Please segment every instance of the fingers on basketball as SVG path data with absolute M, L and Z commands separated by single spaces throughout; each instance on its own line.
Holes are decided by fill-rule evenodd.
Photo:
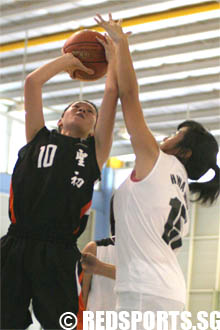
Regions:
M 107 62 L 105 54 L 104 44 L 95 38 L 104 39 L 103 35 L 96 31 L 90 30 L 83 30 L 74 34 L 67 39 L 63 47 L 64 53 L 72 53 L 76 57 L 82 62 L 84 66 L 78 66 L 75 73 L 75 79 L 84 80 L 82 81 L 96 80 L 104 76 L 107 70 Z

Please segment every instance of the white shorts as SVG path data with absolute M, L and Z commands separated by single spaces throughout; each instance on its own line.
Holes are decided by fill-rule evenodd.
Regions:
M 134 292 L 121 292 L 117 294 L 116 307 L 117 312 L 124 311 L 132 312 L 133 311 L 140 311 L 143 313 L 147 311 L 153 312 L 155 316 L 155 325 L 154 330 L 161 330 L 161 328 L 157 328 L 157 322 L 156 318 L 157 314 L 156 312 L 160 311 L 164 311 L 168 312 L 171 311 L 175 311 L 182 312 L 184 309 L 184 304 L 180 302 L 174 300 L 168 299 L 162 297 L 145 294 L 138 293 Z M 138 322 L 136 329 L 139 330 L 143 330 L 147 329 L 142 322 Z M 171 320 L 168 320 L 168 328 L 165 327 L 164 329 L 171 330 Z M 181 318 L 177 318 L 177 322 L 176 329 L 179 330 L 180 328 L 179 323 Z

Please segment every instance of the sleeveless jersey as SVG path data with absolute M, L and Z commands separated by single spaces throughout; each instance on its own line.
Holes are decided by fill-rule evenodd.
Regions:
M 102 276 L 93 274 L 92 278 L 91 287 L 88 298 L 87 310 L 95 312 L 98 311 L 115 311 L 116 297 L 114 290 L 115 280 Z M 96 242 L 97 246 L 97 258 L 102 261 L 106 263 L 115 264 L 115 254 L 114 237 L 110 238 L 107 238 Z
M 189 194 L 187 174 L 184 167 L 175 156 L 165 154 L 164 152 L 160 151 L 158 159 L 154 167 L 147 177 L 142 180 L 137 182 L 133 182 L 130 177 L 119 187 L 114 196 L 114 212 L 116 224 L 117 241 L 116 242 L 116 292 L 123 292 L 127 291 L 159 296 L 185 303 L 185 281 L 180 267 L 176 257 L 176 251 L 182 246 L 182 238 L 188 231 L 188 192 Z
M 60 134 L 55 130 L 49 131 L 45 126 L 37 134 L 32 141 L 23 147 L 19 152 L 17 161 L 12 176 L 9 204 L 9 213 L 11 221 L 14 227 L 33 232 L 38 230 L 40 235 L 47 230 L 62 233 L 68 233 L 77 236 L 77 234 L 82 232 L 81 226 L 85 229 L 85 222 L 88 220 L 86 215 L 91 205 L 94 183 L 100 176 L 100 171 L 96 160 L 95 143 L 94 137 L 90 137 L 85 140 L 78 138 L 74 138 Z

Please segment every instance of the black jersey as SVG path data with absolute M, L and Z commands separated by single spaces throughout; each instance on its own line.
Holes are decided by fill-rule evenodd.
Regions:
M 57 231 L 62 231 L 77 235 L 80 230 L 80 221 L 91 206 L 94 182 L 100 177 L 100 171 L 96 160 L 95 143 L 94 137 L 90 137 L 85 140 L 78 138 L 74 138 L 60 134 L 55 130 L 50 131 L 45 127 L 40 130 L 32 141 L 26 145 L 19 151 L 18 158 L 13 172 L 10 193 L 9 213 L 11 221 L 17 227 L 21 227 L 26 229 L 30 228 L 31 231 L 45 229 Z

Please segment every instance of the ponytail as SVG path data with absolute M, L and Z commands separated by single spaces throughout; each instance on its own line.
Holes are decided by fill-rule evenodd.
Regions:
M 198 197 L 192 201 L 194 202 L 199 200 L 202 204 L 209 203 L 211 206 L 218 197 L 220 192 L 220 170 L 217 164 L 216 163 L 213 167 L 214 171 L 215 171 L 215 175 L 212 180 L 211 180 L 207 182 L 194 182 L 189 184 L 189 188 L 192 194 L 198 193 Z
M 203 127 L 199 122 L 188 120 L 181 123 L 178 127 L 178 129 L 184 127 L 188 128 L 185 133 L 183 138 L 176 146 L 180 148 L 180 152 L 178 158 L 182 163 L 184 165 L 188 175 L 189 179 L 193 180 L 197 180 L 201 177 L 211 168 L 213 168 L 215 172 L 214 178 L 208 182 L 201 183 L 199 182 L 193 182 L 189 184 L 190 191 L 194 194 L 196 192 L 198 197 L 193 201 L 199 201 L 203 204 L 207 202 L 211 204 L 218 198 L 220 190 L 220 169 L 216 163 L 216 159 L 217 155 L 219 149 L 217 141 L 214 136 Z M 191 151 L 191 157 L 183 157 L 182 154 L 187 151 Z

